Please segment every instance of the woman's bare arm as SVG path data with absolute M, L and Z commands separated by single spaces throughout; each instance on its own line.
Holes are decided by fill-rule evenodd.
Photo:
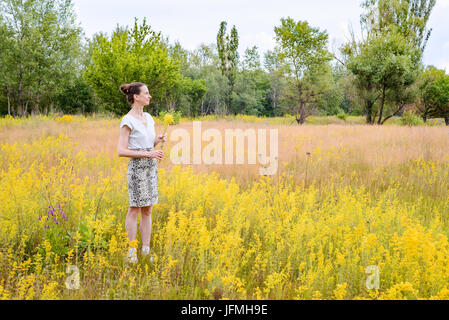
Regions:
M 147 158 L 149 153 L 146 151 L 139 151 L 129 150 L 128 147 L 128 140 L 131 130 L 128 126 L 124 125 L 120 130 L 120 134 L 118 144 L 118 156 L 121 157 L 143 158 Z

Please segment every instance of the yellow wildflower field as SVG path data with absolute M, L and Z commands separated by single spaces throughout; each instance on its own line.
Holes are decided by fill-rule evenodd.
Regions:
M 154 261 L 139 258 L 137 265 L 127 265 L 125 257 L 130 245 L 125 229 L 128 200 L 126 175 L 128 159 L 116 156 L 120 119 L 67 117 L 58 120 L 46 117 L 24 119 L 0 118 L 0 299 L 449 299 L 449 165 L 448 130 L 444 127 L 420 127 L 347 125 L 341 124 L 300 126 L 241 117 L 231 121 L 220 119 L 203 119 L 203 128 L 277 128 L 279 132 L 279 165 L 275 176 L 259 176 L 258 165 L 172 165 L 169 155 L 173 143 L 168 139 L 164 147 L 165 157 L 159 164 L 159 203 L 154 206 L 151 245 Z M 167 137 L 176 128 L 192 129 L 192 121 L 185 120 L 168 128 Z M 156 132 L 161 134 L 162 124 L 156 121 Z M 134 246 L 141 247 L 139 232 Z

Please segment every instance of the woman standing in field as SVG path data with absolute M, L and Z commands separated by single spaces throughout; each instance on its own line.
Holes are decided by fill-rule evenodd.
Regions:
M 120 89 L 126 95 L 128 103 L 132 106 L 130 111 L 122 119 L 120 125 L 120 134 L 118 144 L 118 153 L 119 157 L 130 157 L 127 173 L 127 177 L 129 196 L 129 206 L 125 224 L 130 242 L 136 240 L 137 228 L 137 219 L 140 208 L 141 214 L 141 219 L 140 228 L 142 240 L 142 256 L 148 255 L 150 251 L 151 226 L 152 222 L 151 217 L 153 205 L 158 203 L 158 174 L 157 159 L 162 159 L 164 155 L 163 150 L 153 150 L 159 142 L 166 141 L 166 135 L 161 135 L 156 138 L 153 117 L 148 113 L 143 111 L 144 107 L 149 104 L 151 98 L 147 86 L 143 83 L 134 82 L 134 83 L 121 85 Z M 131 263 L 137 263 L 137 248 L 131 247 L 128 253 L 128 261 Z M 154 257 L 150 256 L 151 261 Z

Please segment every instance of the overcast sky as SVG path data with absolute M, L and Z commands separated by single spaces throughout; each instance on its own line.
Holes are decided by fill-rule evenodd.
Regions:
M 329 35 L 329 47 L 335 49 L 349 38 L 348 26 L 352 25 L 357 34 L 359 30 L 360 5 L 361 0 L 242 0 L 167 0 L 161 1 L 141 0 L 72 0 L 81 26 L 88 37 L 99 31 L 110 33 L 118 24 L 122 26 L 132 26 L 134 22 L 134 17 L 139 18 L 140 23 L 145 16 L 153 30 L 162 32 L 165 37 L 169 37 L 171 44 L 177 39 L 185 49 L 194 50 L 202 43 L 208 44 L 216 42 L 216 36 L 221 21 L 226 21 L 228 25 L 228 33 L 234 24 L 239 34 L 239 50 L 242 55 L 246 48 L 256 45 L 259 49 L 259 53 L 263 58 L 263 53 L 275 46 L 274 35 L 274 27 L 279 25 L 282 17 L 290 17 L 296 20 L 307 20 L 311 26 L 327 31 Z M 449 73 L 449 0 L 437 0 L 428 24 L 433 30 L 424 54 L 424 63 L 434 65 L 440 68 L 445 68 Z

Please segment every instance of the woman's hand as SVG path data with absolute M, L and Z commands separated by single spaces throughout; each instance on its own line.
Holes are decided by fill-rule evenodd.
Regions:
M 166 142 L 167 138 L 166 133 L 159 135 L 156 139 L 155 144 L 162 142 Z
M 152 150 L 154 151 L 150 151 L 147 153 L 147 157 L 150 158 L 154 158 L 159 160 L 163 160 L 162 159 L 164 155 L 164 154 L 163 150 Z

